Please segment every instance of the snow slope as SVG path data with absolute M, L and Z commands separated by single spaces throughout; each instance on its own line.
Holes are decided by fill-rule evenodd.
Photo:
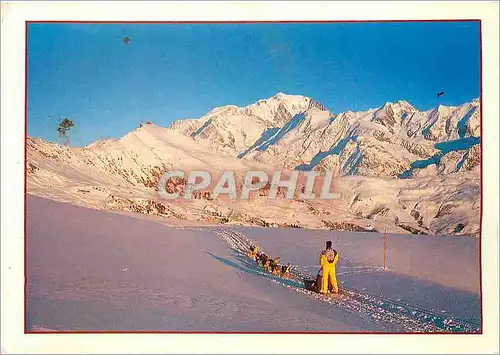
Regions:
M 316 273 L 317 255 L 329 233 L 303 230 L 189 227 L 167 227 L 164 219 L 151 217 L 133 217 L 79 207 L 28 195 L 27 236 L 27 262 L 28 330 L 92 331 L 101 330 L 252 331 L 329 331 L 340 332 L 477 331 L 479 320 L 477 280 L 477 240 L 472 238 L 446 238 L 390 236 L 389 271 L 380 272 L 378 257 L 380 236 L 338 232 L 333 242 L 341 254 L 338 277 L 349 296 L 345 301 L 319 299 L 303 289 L 298 281 L 276 279 L 263 272 L 242 255 L 250 238 L 257 239 L 269 254 L 282 256 L 282 262 L 292 262 L 301 273 Z M 414 261 L 407 262 L 408 248 L 412 248 Z M 441 270 L 439 274 L 429 270 Z

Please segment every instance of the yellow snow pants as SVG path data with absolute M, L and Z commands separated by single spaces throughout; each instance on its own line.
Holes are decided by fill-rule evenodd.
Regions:
M 335 267 L 336 266 L 326 266 L 326 264 L 323 268 L 322 277 L 322 282 L 321 293 L 327 293 L 328 291 L 328 282 L 332 285 L 334 293 L 338 293 L 338 286 L 336 278 Z

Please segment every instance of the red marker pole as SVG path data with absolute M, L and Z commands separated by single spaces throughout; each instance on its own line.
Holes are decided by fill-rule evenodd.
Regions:
M 385 230 L 384 237 L 384 270 L 388 269 L 387 268 L 387 233 Z

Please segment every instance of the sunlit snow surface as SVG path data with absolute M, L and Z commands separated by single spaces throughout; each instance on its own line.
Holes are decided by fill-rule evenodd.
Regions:
M 27 264 L 28 328 L 32 330 L 95 330 L 234 331 L 264 332 L 269 331 L 390 332 L 478 332 L 480 318 L 478 281 L 477 238 L 389 235 L 388 271 L 381 270 L 382 235 L 375 233 L 336 233 L 320 231 L 234 227 L 166 226 L 162 218 L 134 217 L 95 210 L 29 196 L 27 223 Z M 305 290 L 301 278 L 316 276 L 318 254 L 327 239 L 331 239 L 341 256 L 337 270 L 339 283 L 347 296 L 342 299 L 329 299 Z M 257 242 L 271 256 L 280 256 L 282 263 L 291 262 L 296 278 L 285 280 L 268 274 L 246 257 L 248 247 Z

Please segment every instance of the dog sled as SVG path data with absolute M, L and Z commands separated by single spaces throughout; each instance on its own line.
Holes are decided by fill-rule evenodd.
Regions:
M 303 279 L 304 286 L 306 290 L 314 292 L 319 294 L 321 290 L 322 277 L 321 270 L 322 269 L 320 269 L 315 280 L 311 279 Z M 345 296 L 345 295 L 339 286 L 339 293 L 337 294 L 333 293 L 333 286 L 329 281 L 329 292 L 328 296 L 333 297 Z

